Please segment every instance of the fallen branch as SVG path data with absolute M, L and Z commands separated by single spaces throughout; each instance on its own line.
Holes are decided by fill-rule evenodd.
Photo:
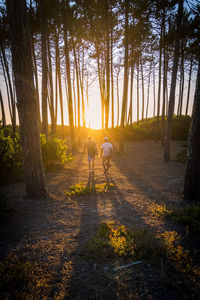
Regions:
M 136 261 L 138 262 L 134 262 L 127 265 L 122 265 L 124 266 L 114 268 L 113 270 L 116 271 L 127 268 L 128 267 L 139 264 L 140 264 L 144 261 Z

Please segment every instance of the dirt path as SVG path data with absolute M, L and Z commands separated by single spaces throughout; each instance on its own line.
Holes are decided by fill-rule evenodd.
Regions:
M 119 276 L 112 277 L 107 270 L 113 266 L 113 262 L 100 263 L 93 260 L 85 260 L 82 254 L 83 247 L 91 233 L 95 232 L 98 223 L 103 221 L 116 220 L 121 224 L 142 226 L 154 232 L 161 232 L 174 229 L 174 225 L 161 220 L 154 215 L 150 208 L 153 202 L 174 206 L 179 205 L 183 186 L 184 164 L 173 161 L 177 153 L 181 151 L 180 142 L 172 142 L 172 162 L 164 165 L 162 155 L 162 148 L 151 141 L 142 142 L 127 142 L 126 147 L 126 153 L 122 156 L 116 153 L 114 154 L 109 177 L 104 175 L 100 158 L 96 160 L 94 176 L 89 176 L 87 157 L 81 149 L 72 166 L 55 173 L 47 174 L 47 181 L 51 199 L 48 203 L 31 202 L 22 198 L 24 186 L 22 183 L 16 183 L 2 187 L 1 194 L 6 196 L 8 200 L 14 203 L 14 212 L 7 217 L 1 220 L 0 229 L 0 254 L 3 259 L 10 252 L 14 253 L 19 257 L 32 263 L 37 280 L 33 284 L 34 288 L 27 287 L 24 292 L 13 290 L 13 297 L 19 294 L 20 298 L 31 299 L 178 299 L 190 299 L 192 286 L 189 291 L 182 273 L 170 269 L 165 272 L 165 278 L 159 267 L 147 263 L 139 265 L 131 272 L 127 271 Z M 114 187 L 112 191 L 102 194 L 90 194 L 67 199 L 63 193 L 70 185 L 82 182 L 90 184 L 101 183 L 106 181 L 114 182 Z M 175 288 L 172 284 L 179 280 Z

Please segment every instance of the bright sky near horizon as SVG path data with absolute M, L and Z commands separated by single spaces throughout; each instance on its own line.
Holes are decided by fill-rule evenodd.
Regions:
M 86 104 L 86 124 L 88 128 L 89 126 L 94 129 L 101 129 L 101 102 L 100 98 L 99 85 L 97 79 L 89 89 L 89 105 Z M 1 71 L 0 76 L 0 87 L 2 91 L 2 95 L 4 100 L 6 113 L 6 118 L 7 124 L 10 124 L 10 119 L 8 106 L 6 89 L 4 79 Z M 190 97 L 189 114 L 191 114 L 194 95 L 195 84 L 196 78 L 196 71 L 193 74 L 191 90 Z M 148 117 L 153 117 L 153 105 L 154 101 L 153 92 L 153 87 L 151 83 L 150 91 L 149 110 Z M 64 84 L 63 82 L 64 106 L 64 119 L 66 126 L 68 123 L 68 110 Z M 133 107 L 133 121 L 136 121 L 136 111 L 137 107 L 136 100 L 136 79 L 134 82 Z M 123 89 L 123 72 L 122 70 L 119 82 L 119 89 L 120 111 L 121 113 L 121 108 Z M 188 82 L 188 75 L 185 79 L 184 95 L 183 110 L 183 114 L 184 114 L 186 102 Z M 117 98 L 116 86 L 114 86 L 115 100 L 115 126 L 117 122 L 117 105 L 116 96 Z M 58 124 L 61 124 L 60 110 L 60 106 L 58 106 Z M 146 108 L 147 94 L 147 82 L 145 88 L 145 106 Z M 179 86 L 177 80 L 176 96 L 176 101 L 178 96 Z M 140 117 L 141 115 L 141 105 L 142 107 L 141 99 L 142 95 L 141 94 L 141 88 L 140 91 Z M 168 94 L 170 90 L 170 84 L 168 87 Z M 175 113 L 177 108 L 177 100 L 176 102 Z M 156 85 L 156 96 L 157 94 L 157 83 Z M 128 96 L 128 105 L 129 103 L 129 94 Z M 50 122 L 50 113 L 49 115 L 49 124 Z M 41 94 L 41 86 L 40 88 L 40 96 Z M 109 119 L 111 123 L 111 115 Z M 161 102 L 162 100 L 162 93 L 161 95 Z M 86 94 L 85 99 L 86 101 Z M 157 95 L 156 100 L 157 102 Z M 1 112 L 0 117 L 1 119 Z M 111 113 L 111 107 L 110 110 Z

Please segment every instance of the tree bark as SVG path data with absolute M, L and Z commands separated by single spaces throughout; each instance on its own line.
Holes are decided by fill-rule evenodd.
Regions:
M 192 121 L 190 130 L 188 138 L 188 153 L 187 157 L 185 177 L 184 186 L 184 199 L 186 200 L 190 199 L 191 200 L 200 200 L 200 144 L 200 59 L 199 61 L 198 72 L 197 77 L 196 88 L 195 92 L 193 110 Z
M 183 9 L 183 0 L 179 0 L 178 14 L 177 23 L 177 31 L 175 45 L 174 58 L 173 63 L 173 67 L 171 81 L 170 95 L 169 100 L 168 115 L 167 122 L 165 139 L 164 154 L 164 161 L 169 163 L 170 159 L 170 143 L 171 139 L 172 123 L 174 111 L 175 95 L 176 83 L 177 73 L 179 54 L 180 38 L 181 32 L 181 28 Z
M 62 1 L 62 7 L 63 21 L 63 25 L 64 43 L 64 50 L 66 66 L 67 85 L 68 89 L 68 103 L 69 121 L 69 125 L 71 133 L 71 145 L 73 150 L 74 150 L 76 146 L 75 144 L 74 125 L 73 107 L 72 98 L 71 78 L 70 67 L 69 47 L 68 42 L 68 33 L 66 21 L 66 8 L 65 3 L 66 2 Z
M 9 96 L 10 104 L 9 102 L 10 108 L 10 114 L 13 116 L 11 117 L 12 123 L 13 137 L 15 137 L 16 131 L 16 108 L 14 96 L 14 93 L 11 81 L 9 69 L 8 63 L 6 57 L 5 50 L 3 46 L 4 45 L 1 45 L 2 61 L 3 70 L 5 79 L 5 81 L 7 77 L 7 90 L 9 94 Z
M 47 87 L 47 75 L 48 71 L 47 62 L 47 27 L 46 16 L 45 11 L 47 3 L 47 0 L 40 0 L 40 21 L 41 33 L 42 61 L 42 133 L 46 135 L 47 137 L 48 133 L 48 120 L 47 101 L 48 94 Z
M 140 110 L 139 103 L 139 59 L 138 57 L 137 64 L 137 124 L 139 121 L 139 108 Z
M 110 49 L 111 55 L 111 97 L 112 103 L 111 101 L 112 107 L 112 128 L 114 128 L 114 87 L 113 72 L 113 27 L 111 27 L 111 51 Z
M 62 84 L 61 76 L 60 65 L 60 57 L 59 44 L 58 46 L 59 40 L 59 31 L 57 31 L 56 34 L 55 40 L 56 56 L 56 63 L 57 75 L 59 90 L 60 105 L 61 119 L 61 123 L 63 129 L 64 127 L 64 120 L 63 105 L 63 101 Z
M 162 21 L 161 30 L 160 40 L 159 51 L 159 74 L 158 87 L 157 110 L 156 124 L 155 137 L 155 141 L 157 144 L 159 137 L 159 125 L 160 109 L 160 102 L 161 86 L 161 76 L 162 60 L 162 43 L 163 27 L 163 23 Z
M 193 57 L 191 57 L 190 66 L 189 76 L 188 83 L 188 90 L 187 97 L 186 108 L 185 115 L 189 114 L 188 113 L 189 100 L 190 96 L 191 79 L 192 73 L 193 61 Z
M 48 62 L 48 74 L 49 82 L 48 80 L 50 90 L 49 91 L 50 103 L 50 107 L 51 125 L 51 132 L 53 135 L 56 131 L 55 116 L 54 97 L 54 93 L 53 78 L 52 69 L 51 54 L 50 39 L 49 34 L 48 32 L 47 40 L 47 44 Z
M 109 113 L 110 95 L 110 41 L 109 28 L 109 24 L 108 7 L 108 0 L 106 0 L 106 18 L 107 24 L 106 41 L 106 94 L 105 111 L 105 129 L 107 129 L 109 124 Z
M 30 199 L 37 199 L 46 198 L 47 194 L 40 144 L 39 128 L 36 104 L 36 96 L 34 84 L 31 51 L 30 27 L 28 22 L 26 6 L 26 0 L 6 0 L 9 21 L 11 42 L 12 62 L 15 81 L 20 128 L 20 136 L 22 148 L 24 171 L 26 186 L 26 196 Z
M 129 11 L 129 0 L 125 0 L 125 26 L 124 47 L 125 51 L 124 62 L 124 75 L 123 94 L 122 104 L 121 117 L 121 126 L 123 129 L 125 122 L 125 118 L 126 118 L 125 114 L 127 105 L 128 87 L 128 29 L 129 21 L 128 23 Z
M 1 106 L 2 118 L 2 126 L 5 127 L 6 125 L 6 119 L 4 105 L 1 91 L 0 89 L 0 102 Z
M 152 63 L 151 61 L 149 72 L 148 84 L 147 97 L 146 112 L 146 118 L 147 120 L 148 114 L 149 100 L 149 95 L 150 97 L 149 92 L 150 88 L 151 74 L 151 69 Z
M 145 100 L 144 91 L 144 83 L 143 68 L 143 61 L 141 56 L 141 65 L 140 63 L 141 69 L 141 74 L 142 88 L 142 120 L 144 120 L 144 98 Z

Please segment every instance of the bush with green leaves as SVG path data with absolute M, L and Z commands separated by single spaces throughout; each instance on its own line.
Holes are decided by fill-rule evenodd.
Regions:
M 71 153 L 67 153 L 68 148 L 66 144 L 66 141 L 55 137 L 51 138 L 48 141 L 45 135 L 41 135 L 41 147 L 43 160 L 45 168 L 57 167 L 61 167 L 65 165 L 67 163 L 72 161 L 73 159 Z
M 22 177 L 21 174 L 23 174 L 22 167 L 22 149 L 20 143 L 20 137 L 18 133 L 16 133 L 15 137 L 11 137 L 12 133 L 9 127 L 0 128 L 0 162 L 1 160 L 0 168 L 1 180 L 6 180 L 10 178 Z M 68 148 L 65 140 L 62 140 L 55 137 L 47 139 L 45 135 L 41 135 L 40 140 L 41 138 L 41 147 L 43 160 L 45 169 L 62 167 L 67 163 L 73 160 L 71 153 L 68 153 Z
M 0 130 L 0 154 L 1 168 L 1 172 L 3 172 L 7 170 L 9 171 L 15 169 L 19 169 L 22 165 L 22 150 L 20 145 L 20 141 L 19 134 L 16 134 L 15 138 L 12 138 L 9 134 L 7 128 L 3 129 L 2 127 Z

